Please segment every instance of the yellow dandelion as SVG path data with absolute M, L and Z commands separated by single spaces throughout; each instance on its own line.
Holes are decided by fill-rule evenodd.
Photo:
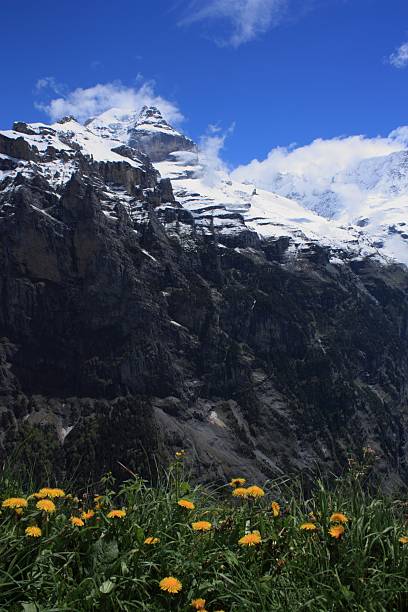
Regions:
M 301 524 L 299 528 L 302 530 L 309 531 L 313 531 L 317 530 L 317 526 L 314 523 L 308 522 Z
M 51 490 L 51 492 L 50 497 L 55 498 L 65 497 L 65 492 L 63 489 L 57 488 L 55 488 Z
M 205 521 L 200 521 L 192 523 L 192 529 L 195 531 L 208 531 L 212 529 L 212 525 L 211 522 Z
M 25 529 L 25 533 L 27 536 L 37 538 L 41 536 L 42 534 L 42 532 L 40 528 L 36 526 L 30 526 Z
M 241 538 L 239 539 L 238 543 L 242 546 L 254 546 L 260 544 L 262 541 L 259 531 L 254 531 L 252 532 L 247 534 Z
M 144 544 L 151 545 L 152 545 L 156 544 L 160 542 L 160 538 L 156 537 L 148 537 L 144 540 Z
M 274 517 L 278 517 L 280 514 L 280 505 L 278 502 L 274 501 L 271 504 L 271 509 Z
M 182 449 L 182 450 L 176 452 L 175 454 L 176 458 L 184 458 L 186 454 L 186 451 Z
M 69 519 L 72 525 L 78 527 L 83 527 L 85 523 L 84 522 L 81 518 L 75 516 L 71 516 L 70 519 Z
M 181 499 L 177 502 L 179 506 L 189 510 L 194 510 L 195 508 L 195 507 L 194 503 L 188 500 L 184 499 Z
M 345 533 L 345 528 L 341 525 L 335 525 L 330 528 L 329 531 L 330 536 L 336 539 L 342 538 L 340 537 Z
M 39 491 L 34 493 L 33 496 L 34 497 L 38 499 L 43 499 L 47 497 L 48 497 L 48 493 L 50 489 L 46 488 L 43 488 Z
M 126 511 L 124 510 L 116 510 L 118 509 L 110 511 L 107 515 L 107 518 L 116 518 L 123 519 L 126 515 Z
M 44 498 L 51 498 L 51 499 L 65 496 L 65 491 L 61 489 L 57 488 L 53 488 L 45 487 L 39 490 L 38 493 L 35 493 L 34 496 L 41 499 Z
M 177 578 L 170 576 L 169 576 L 162 579 L 159 584 L 161 590 L 162 590 L 171 594 L 176 594 L 182 590 L 182 584 Z
M 248 490 L 246 488 L 240 487 L 236 487 L 232 492 L 232 496 L 237 497 L 241 497 L 246 498 L 248 494 Z
M 191 606 L 197 610 L 202 610 L 205 608 L 206 600 L 202 598 L 196 598 L 198 599 L 193 599 L 191 602 Z
M 36 504 L 37 509 L 41 510 L 47 513 L 52 513 L 56 511 L 56 507 L 54 503 L 51 500 L 47 499 L 40 499 Z
M 244 478 L 233 478 L 229 483 L 231 487 L 240 487 L 246 483 L 246 479 Z
M 265 494 L 264 490 L 260 487 L 255 485 L 247 488 L 247 495 L 254 498 L 263 497 Z
M 5 499 L 2 503 L 2 507 L 5 508 L 10 508 L 14 509 L 19 508 L 23 508 L 27 507 L 28 503 L 26 499 L 25 498 L 21 498 L 15 497 L 17 498 L 9 498 Z
M 91 509 L 87 511 L 83 511 L 81 514 L 81 518 L 84 520 L 88 520 L 94 517 L 95 516 L 95 512 Z
M 345 514 L 338 512 L 336 512 L 332 514 L 330 518 L 330 522 L 336 522 L 343 523 L 347 523 L 349 519 L 348 518 Z
M 405 545 L 406 544 L 408 544 L 408 538 L 407 536 L 403 536 L 399 538 L 399 542 Z

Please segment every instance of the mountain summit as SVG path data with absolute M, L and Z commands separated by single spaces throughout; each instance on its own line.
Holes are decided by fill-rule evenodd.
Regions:
M 104 138 L 108 138 L 119 141 L 123 144 L 131 147 L 149 156 L 152 162 L 164 161 L 170 153 L 182 150 L 187 151 L 194 151 L 198 148 L 195 143 L 172 127 L 163 117 L 159 109 L 153 106 L 144 106 L 139 113 L 117 109 L 111 109 L 94 118 L 88 120 L 85 124 L 90 130 Z

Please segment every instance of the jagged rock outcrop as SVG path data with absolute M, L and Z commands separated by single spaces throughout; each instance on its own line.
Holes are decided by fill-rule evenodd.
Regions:
M 157 108 L 153 107 L 144 107 L 141 112 L 138 120 L 134 127 L 130 128 L 128 132 L 128 142 L 129 146 L 146 154 L 154 162 L 159 162 L 164 160 L 168 157 L 170 153 L 177 151 L 196 151 L 197 147 L 194 142 L 178 132 L 166 122 Z
M 348 455 L 370 444 L 379 456 L 377 471 L 387 486 L 407 482 L 408 274 L 405 266 L 368 257 L 334 259 L 329 247 L 303 240 L 303 248 L 294 253 L 290 236 L 258 237 L 236 212 L 234 231 L 224 233 L 210 224 L 206 232 L 200 230 L 201 219 L 176 201 L 169 180 L 161 180 L 149 160 L 121 155 L 104 161 L 90 156 L 80 147 L 71 147 L 69 134 L 52 161 L 33 165 L 21 153 L 21 166 L 0 181 L 0 454 L 4 458 L 19 446 L 20 459 L 61 476 L 74 473 L 85 480 L 111 469 L 120 477 L 127 477 L 118 462 L 147 475 L 156 461 L 166 462 L 177 448 L 185 447 L 197 478 L 207 481 L 239 474 L 258 479 L 303 471 L 306 477 L 317 467 L 337 471 L 346 464 Z M 7 156 L 8 141 L 1 140 L 0 153 Z M 69 120 L 65 125 L 72 131 L 81 129 Z M 68 166 L 70 178 L 60 180 Z

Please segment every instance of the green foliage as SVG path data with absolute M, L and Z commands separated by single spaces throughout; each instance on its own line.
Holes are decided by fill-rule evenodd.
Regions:
M 29 612 L 142 610 L 156 612 L 160 610 L 192 610 L 191 599 L 204 598 L 208 612 L 268 610 L 325 612 L 358 611 L 402 611 L 408 609 L 408 545 L 399 541 L 402 536 L 408 536 L 405 515 L 408 503 L 369 492 L 362 484 L 367 476 L 370 457 L 365 453 L 361 462 L 354 461 L 345 475 L 329 486 L 319 479 L 307 498 L 298 483 L 286 481 L 266 483 L 264 497 L 233 497 L 231 485 L 210 490 L 188 484 L 181 457 L 161 477 L 157 486 L 152 487 L 136 476 L 118 488 L 109 474 L 100 484 L 98 500 L 88 491 L 79 499 L 69 495 L 53 498 L 57 510 L 49 514 L 36 508 L 38 499 L 26 491 L 28 506 L 19 514 L 12 508 L 3 507 L 0 516 L 0 610 Z M 18 483 L 5 474 L 0 481 L 1 500 L 23 495 Z M 160 589 L 160 581 L 167 576 L 174 576 L 183 583 L 180 593 L 170 594 Z M 331 537 L 329 530 L 336 522 L 330 518 L 335 511 L 345 514 L 344 533 L 338 538 Z M 240 538 L 252 531 L 259 531 L 263 542 L 250 546 L 239 545 Z M 95 515 L 85 518 L 82 526 L 72 525 L 70 518 L 92 509 Z M 213 527 L 207 532 L 194 531 L 191 524 L 197 521 L 209 521 Z M 26 527 L 39 526 L 43 533 L 37 538 L 26 535 Z M 180 497 L 193 502 L 195 507 L 191 510 L 178 506 Z M 108 517 L 112 509 L 124 509 L 124 517 Z M 310 531 L 299 528 L 304 522 L 311 522 L 316 528 Z M 145 538 L 159 538 L 158 542 L 147 544 Z M 272 512 L 272 500 L 280 503 Z

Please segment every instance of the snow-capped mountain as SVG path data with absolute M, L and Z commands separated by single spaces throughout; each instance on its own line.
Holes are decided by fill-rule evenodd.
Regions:
M 333 261 L 341 261 L 343 257 L 363 257 L 392 258 L 408 264 L 408 242 L 406 228 L 408 197 L 408 153 L 404 151 L 380 158 L 365 160 L 358 165 L 333 177 L 332 188 L 322 190 L 305 176 L 300 179 L 290 175 L 278 175 L 275 181 L 276 193 L 261 189 L 255 184 L 233 180 L 224 166 L 210 167 L 205 155 L 193 141 L 167 123 L 157 108 L 145 106 L 140 113 L 113 108 L 81 125 L 70 116 L 53 125 L 16 123 L 13 130 L 0 132 L 2 143 L 1 178 L 11 181 L 17 175 L 42 175 L 55 190 L 62 188 L 86 158 L 96 162 L 124 162 L 137 170 L 151 161 L 161 177 L 171 181 L 176 201 L 193 215 L 197 231 L 217 234 L 221 241 L 243 235 L 247 244 L 266 237 L 287 237 L 290 241 L 289 253 L 295 254 L 310 244 L 319 244 L 330 249 Z M 25 155 L 17 162 L 7 155 L 7 144 L 13 140 L 26 150 Z M 125 189 L 122 195 L 125 202 L 133 195 Z M 165 215 L 165 208 L 175 204 L 160 204 Z M 133 213 L 141 207 L 133 203 Z M 105 214 L 112 214 L 108 206 Z
M 306 208 L 300 199 L 289 198 L 232 178 L 227 169 L 166 122 L 154 107 L 139 113 L 112 110 L 82 125 L 69 116 L 52 125 L 18 123 L 0 134 L 0 376 L 1 416 L 0 459 L 29 434 L 55 449 L 55 466 L 66 474 L 81 462 L 84 478 L 101 474 L 121 463 L 141 473 L 145 456 L 165 462 L 177 446 L 189 446 L 193 470 L 203 480 L 232 475 L 243 468 L 253 481 L 320 465 L 332 470 L 344 464 L 349 453 L 367 443 L 379 452 L 384 479 L 406 479 L 406 425 L 408 270 L 394 261 L 403 261 L 403 252 L 391 249 L 389 240 L 378 240 L 374 231 L 375 211 L 380 210 L 379 226 L 383 223 L 385 204 L 355 213 L 357 223 L 326 217 Z M 399 157 L 384 168 L 386 198 L 404 198 L 403 158 Z M 378 187 L 375 169 L 360 168 L 369 194 Z M 361 176 L 343 176 L 342 185 L 362 183 Z M 390 207 L 388 227 L 397 217 Z M 406 239 L 395 223 L 401 246 Z
M 144 106 L 140 113 L 128 112 L 118 109 L 111 109 L 94 118 L 88 120 L 85 124 L 91 131 L 107 139 L 116 140 L 148 155 L 152 161 L 160 161 L 166 158 L 169 153 L 179 150 L 194 151 L 196 147 L 195 143 L 169 125 L 157 108 Z

